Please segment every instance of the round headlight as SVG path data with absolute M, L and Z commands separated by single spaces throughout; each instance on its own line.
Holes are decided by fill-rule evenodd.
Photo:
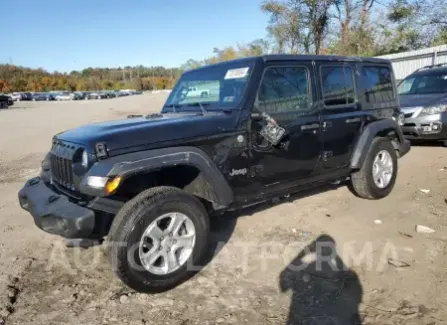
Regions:
M 86 168 L 88 167 L 88 155 L 87 151 L 83 151 L 82 156 L 82 160 L 81 165 Z

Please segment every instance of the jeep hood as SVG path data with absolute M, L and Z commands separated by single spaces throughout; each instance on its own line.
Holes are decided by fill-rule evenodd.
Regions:
M 105 143 L 110 155 L 114 155 L 114 151 L 118 150 L 122 153 L 133 147 L 149 147 L 154 143 L 178 140 L 217 134 L 232 131 L 235 126 L 235 112 L 229 114 L 217 112 L 217 113 L 212 112 L 204 115 L 198 114 L 161 114 L 145 117 L 140 117 L 89 124 L 70 130 L 60 133 L 56 137 L 57 139 L 78 144 L 87 147 L 88 151 L 93 152 L 96 143 L 100 142 Z
M 439 104 L 443 104 L 447 103 L 447 94 L 443 93 L 436 94 L 425 94 L 403 95 L 400 96 L 400 105 L 402 109 L 407 108 L 425 106 L 423 107 Z

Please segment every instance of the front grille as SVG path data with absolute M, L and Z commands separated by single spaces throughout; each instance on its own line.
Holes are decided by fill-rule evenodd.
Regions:
M 414 113 L 407 113 L 406 115 L 405 113 L 405 118 L 411 118 L 412 117 Z
M 65 187 L 71 190 L 75 190 L 72 162 L 76 149 L 77 148 L 73 145 L 58 141 L 54 141 L 50 157 L 50 163 L 52 176 L 52 180 Z

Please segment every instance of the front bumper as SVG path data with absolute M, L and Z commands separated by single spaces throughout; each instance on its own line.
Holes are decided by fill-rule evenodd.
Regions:
M 405 119 L 402 129 L 404 137 L 410 140 L 447 140 L 447 112 L 443 113 L 431 115 L 427 115 L 414 118 L 410 117 Z
M 49 233 L 59 235 L 65 238 L 91 238 L 94 232 L 95 226 L 95 213 L 94 211 L 71 202 L 68 197 L 57 193 L 51 189 L 38 177 L 27 181 L 25 185 L 19 192 L 19 201 L 22 208 L 31 213 L 34 219 L 35 224 L 41 229 Z

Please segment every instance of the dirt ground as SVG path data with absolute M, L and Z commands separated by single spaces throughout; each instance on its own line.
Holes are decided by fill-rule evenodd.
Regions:
M 30 215 L 19 208 L 16 195 L 26 179 L 38 173 L 40 162 L 49 148 L 52 136 L 59 132 L 88 122 L 120 118 L 130 114 L 159 111 L 166 94 L 150 94 L 138 96 L 99 101 L 18 103 L 9 110 L 0 111 L 0 324 L 238 324 L 406 324 L 447 324 L 447 318 L 447 190 L 447 149 L 436 145 L 414 146 L 409 154 L 400 161 L 397 183 L 391 196 L 379 201 L 368 201 L 357 198 L 344 186 L 333 186 L 293 196 L 287 199 L 223 216 L 212 220 L 213 245 L 208 263 L 198 274 L 175 289 L 165 293 L 154 295 L 138 294 L 123 286 L 113 273 L 101 246 L 92 249 L 66 248 L 63 239 L 42 232 L 34 225 Z M 318 255 L 311 244 L 323 239 L 333 241 L 338 247 L 338 256 L 331 261 L 344 266 L 345 272 L 313 271 Z M 435 229 L 433 234 L 416 233 L 415 225 L 423 225 Z M 288 267 L 308 259 L 302 268 Z M 431 190 L 424 194 L 420 189 Z M 356 318 L 347 318 L 354 313 Z

